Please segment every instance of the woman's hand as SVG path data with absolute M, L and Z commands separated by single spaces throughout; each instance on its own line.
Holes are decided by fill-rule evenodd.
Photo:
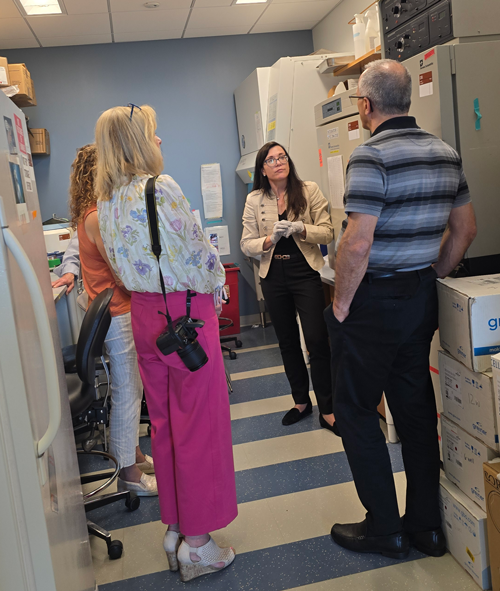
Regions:
M 289 227 L 286 233 L 286 238 L 289 238 L 292 234 L 296 233 L 303 234 L 305 238 L 305 229 L 304 224 L 303 222 L 299 220 L 300 221 L 289 222 Z
M 275 223 L 273 227 L 273 232 L 271 236 L 270 235 L 270 240 L 272 244 L 276 244 L 284 235 L 286 235 L 291 224 L 290 222 L 283 220 Z

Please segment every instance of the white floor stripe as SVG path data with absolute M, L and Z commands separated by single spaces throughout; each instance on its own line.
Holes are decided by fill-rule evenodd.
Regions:
M 245 348 L 239 348 L 241 349 L 236 348 L 234 349 L 237 354 L 242 353 L 252 352 L 271 349 L 277 348 L 280 346 L 277 344 L 272 344 L 268 345 L 260 346 Z
M 233 382 L 239 380 L 270 375 L 284 373 L 284 365 L 271 367 L 235 373 L 231 373 L 231 378 Z
M 291 394 L 286 395 L 234 404 L 230 405 L 231 416 L 231 420 L 235 420 L 270 414 L 276 412 L 288 411 L 295 405 Z M 317 404 L 313 391 L 309 391 L 314 406 Z

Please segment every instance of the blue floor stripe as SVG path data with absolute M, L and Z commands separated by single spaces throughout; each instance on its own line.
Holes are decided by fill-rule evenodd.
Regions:
M 239 380 L 233 382 L 233 392 L 230 397 L 230 404 L 234 404 L 252 401 L 262 399 L 266 399 L 284 395 L 290 395 L 291 408 L 294 404 L 291 395 L 291 389 L 285 373 L 279 373 L 265 376 L 261 376 Z M 230 362 L 227 362 L 227 367 L 231 373 Z M 310 383 L 309 390 L 313 389 Z
M 231 374 L 247 371 L 283 365 L 283 362 L 279 348 L 273 348 L 259 351 L 253 351 L 246 353 L 238 354 L 243 349 L 235 350 L 238 356 L 235 360 L 227 359 L 227 367 Z
M 347 551 L 336 545 L 328 535 L 247 553 L 237 556 L 233 565 L 220 572 L 200 577 L 189 582 L 189 589 L 209 591 L 282 591 L 337 578 L 423 558 L 424 555 L 413 549 L 405 561 L 398 561 L 375 554 L 360 554 Z M 180 581 L 179 574 L 165 571 L 99 586 L 100 591 L 166 591 L 178 589 L 186 589 L 185 584 Z M 123 560 L 126 560 L 126 549 Z
M 344 483 L 352 481 L 352 475 L 345 451 L 329 454 L 246 470 L 237 473 L 236 481 L 238 503 L 244 503 L 267 498 Z M 393 472 L 400 472 L 404 470 L 400 446 L 389 444 L 388 446 Z
M 238 503 L 243 503 L 261 499 L 273 497 L 351 481 L 352 477 L 345 452 L 330 454 L 241 471 L 236 473 L 236 484 Z M 157 497 L 142 497 L 139 510 L 130 513 L 121 502 L 92 511 L 89 518 L 108 530 L 118 529 L 160 520 L 159 506 Z M 403 470 L 403 464 L 400 445 L 389 444 L 388 447 L 394 472 L 399 472 Z
M 285 413 L 280 412 L 234 420 L 232 422 L 232 431 L 233 445 L 262 440 L 288 435 L 316 430 L 321 428 L 319 424 L 319 412 L 317 407 L 313 407 L 313 413 L 297 423 L 286 427 L 282 425 L 281 421 Z M 291 398 L 290 408 L 294 405 Z
M 268 325 L 265 329 L 261 327 L 255 328 L 247 327 L 243 327 L 240 334 L 236 336 L 241 340 L 243 349 L 272 344 L 276 344 L 278 342 L 275 331 L 272 325 Z M 221 333 L 221 337 L 223 337 L 225 333 Z M 233 344 L 229 343 L 230 346 L 234 345 L 234 341 Z

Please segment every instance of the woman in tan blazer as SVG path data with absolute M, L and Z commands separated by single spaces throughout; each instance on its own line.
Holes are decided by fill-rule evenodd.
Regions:
M 311 377 L 320 413 L 320 426 L 336 432 L 332 406 L 330 351 L 326 326 L 323 318 L 324 296 L 319 271 L 325 264 L 318 244 L 329 244 L 333 238 L 333 229 L 328 211 L 328 203 L 315 182 L 301 182 L 292 161 L 284 148 L 276 142 L 268 142 L 259 151 L 256 158 L 253 191 L 248 195 L 243 216 L 243 232 L 240 245 L 246 256 L 261 257 L 260 272 L 262 289 L 278 339 L 285 370 L 291 389 L 295 405 L 282 419 L 282 425 L 292 425 L 313 412 L 309 392 L 309 376 L 302 352 L 296 316 L 298 311 L 310 359 Z

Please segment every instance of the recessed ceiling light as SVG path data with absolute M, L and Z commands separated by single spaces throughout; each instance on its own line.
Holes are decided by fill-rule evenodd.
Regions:
M 154 2 L 154 1 L 152 2 L 147 2 L 142 5 L 147 8 L 157 8 L 161 5 L 160 4 L 159 2 Z
M 268 1 L 266 0 L 237 0 L 233 3 L 239 5 L 244 4 L 248 4 L 265 3 Z
M 48 15 L 58 15 L 63 14 L 66 12 L 63 8 L 62 2 L 59 0 L 17 0 L 18 5 L 20 6 L 20 10 L 27 16 Z

